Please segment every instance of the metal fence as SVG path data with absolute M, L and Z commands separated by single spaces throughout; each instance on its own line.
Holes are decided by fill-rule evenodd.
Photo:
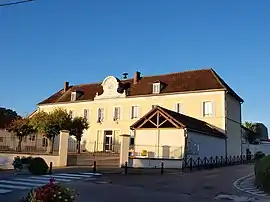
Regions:
M 15 136 L 12 135 L 8 136 L 0 136 L 0 152 L 3 153 L 11 153 L 38 154 L 44 154 L 48 153 L 48 139 L 44 137 L 39 135 L 35 135 L 27 136 L 23 138 L 20 147 L 19 144 L 19 139 Z M 53 153 L 58 153 L 59 151 L 58 143 L 56 142 L 53 147 Z
M 102 142 L 102 143 L 87 141 L 81 141 L 80 146 L 80 153 L 88 154 L 93 155 L 112 156 L 121 154 L 120 153 L 120 143 L 110 143 Z M 71 137 L 69 139 L 68 148 L 68 152 L 71 153 L 78 153 L 78 144 L 76 140 Z
M 183 169 L 186 170 L 192 171 L 193 170 L 209 169 L 214 168 L 228 166 L 235 165 L 252 163 L 254 159 L 254 156 L 252 155 L 241 155 L 237 156 L 228 156 L 230 157 L 217 156 L 213 157 L 213 156 L 207 158 L 207 157 L 202 158 L 198 157 L 197 158 L 191 157 L 185 158 L 184 160 Z

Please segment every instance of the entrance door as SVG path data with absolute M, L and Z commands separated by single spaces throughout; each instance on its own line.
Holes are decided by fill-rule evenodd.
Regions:
M 105 141 L 105 146 L 104 144 L 105 148 L 104 147 L 105 151 L 112 151 L 113 149 L 113 131 L 104 131 Z

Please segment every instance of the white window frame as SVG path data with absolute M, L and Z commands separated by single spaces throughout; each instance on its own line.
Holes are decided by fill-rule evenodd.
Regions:
M 83 112 L 83 117 L 87 120 L 89 120 L 89 111 L 91 110 L 87 109 L 84 109 Z
M 73 110 L 69 110 L 69 114 L 73 120 L 75 117 L 75 111 Z
M 204 101 L 202 104 L 202 109 L 203 117 L 208 117 L 213 116 L 213 102 L 211 101 Z
M 160 83 L 153 83 L 152 93 L 153 92 L 155 94 L 161 93 L 160 92 Z
M 133 105 L 131 108 L 131 119 L 135 119 L 139 118 L 139 106 L 137 105 Z M 135 112 L 134 110 L 135 108 Z
M 104 121 L 104 119 L 105 109 L 103 108 L 98 108 L 97 111 L 97 121 L 100 122 Z
M 42 147 L 47 147 L 48 145 L 48 139 L 45 137 L 43 137 L 42 140 Z
M 115 106 L 113 109 L 113 120 L 115 121 L 120 120 L 121 116 L 121 107 L 119 106 Z M 120 110 L 118 112 L 118 118 L 116 114 L 116 109 Z
M 71 92 L 71 101 L 76 101 L 77 97 L 77 96 L 76 92 Z

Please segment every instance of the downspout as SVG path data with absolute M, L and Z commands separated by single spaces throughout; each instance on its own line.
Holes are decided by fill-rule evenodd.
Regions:
M 159 153 L 160 147 L 160 129 L 159 128 L 157 129 L 158 133 L 158 158 L 160 158 L 159 154 L 160 152 Z
M 187 153 L 188 139 L 188 133 L 186 128 L 184 128 L 184 136 L 185 140 L 184 151 L 184 159 L 187 159 Z
M 243 140 L 242 142 L 243 138 L 243 134 L 242 131 L 243 133 L 242 126 L 242 104 L 240 101 L 240 127 L 241 139 L 240 137 L 241 145 L 241 157 L 243 154 Z

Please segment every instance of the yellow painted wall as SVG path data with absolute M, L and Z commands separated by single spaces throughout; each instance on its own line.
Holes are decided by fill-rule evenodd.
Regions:
M 176 110 L 176 103 L 181 103 L 182 112 L 187 115 L 199 119 L 203 120 L 215 126 L 220 129 L 225 129 L 225 114 L 224 91 L 217 91 L 215 92 L 187 93 L 169 95 L 145 97 L 123 98 L 98 100 L 87 102 L 76 102 L 64 103 L 56 105 L 48 104 L 50 105 L 40 105 L 39 108 L 47 112 L 52 111 L 56 107 L 60 107 L 67 110 L 74 110 L 76 116 L 83 116 L 84 109 L 89 109 L 89 119 L 90 127 L 87 132 L 85 132 L 83 139 L 87 141 L 89 148 L 96 149 L 98 148 L 93 145 L 97 144 L 97 134 L 100 130 L 102 134 L 104 130 L 113 130 L 115 135 L 114 139 L 118 139 L 117 134 L 130 134 L 130 126 L 138 119 L 131 119 L 131 107 L 135 105 L 139 106 L 139 118 L 148 112 L 152 107 L 152 105 L 158 105 L 171 110 Z M 211 101 L 214 105 L 214 114 L 210 117 L 203 117 L 202 109 L 203 109 L 202 105 L 203 101 Z M 121 107 L 121 116 L 118 122 L 113 121 L 113 111 L 116 106 Z M 97 112 L 98 108 L 105 108 L 104 115 L 105 113 L 104 121 L 101 123 L 97 123 Z
M 241 105 L 239 101 L 238 101 L 230 95 L 226 94 L 226 120 L 225 125 L 226 123 L 226 131 L 228 138 L 227 142 L 228 148 L 228 155 L 240 155 L 241 153 Z
M 135 131 L 135 153 L 137 156 L 141 156 L 143 150 L 147 151 L 148 155 L 148 157 L 153 158 L 165 158 L 172 159 L 170 158 L 179 159 L 183 158 L 185 143 L 184 129 L 178 129 L 172 128 L 174 129 L 139 129 Z

